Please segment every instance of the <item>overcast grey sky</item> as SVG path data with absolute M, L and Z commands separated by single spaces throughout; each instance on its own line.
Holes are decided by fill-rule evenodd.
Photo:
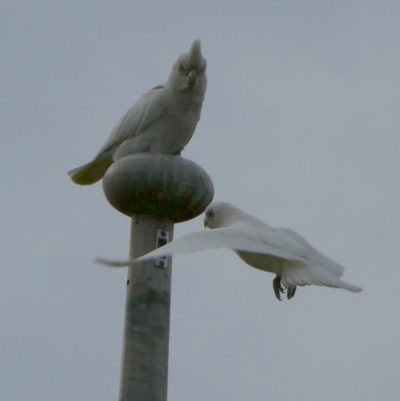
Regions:
M 120 117 L 147 90 L 166 81 L 174 60 L 198 38 L 208 62 L 209 84 L 201 120 L 183 155 L 201 165 L 214 178 L 215 200 L 230 202 L 274 226 L 284 226 L 296 230 L 320 250 L 347 267 L 344 279 L 365 289 L 359 294 L 319 287 L 299 288 L 292 301 L 277 302 L 272 291 L 273 275 L 251 269 L 230 251 L 212 251 L 174 259 L 169 377 L 169 399 L 176 401 L 230 400 L 395 401 L 400 391 L 399 253 L 400 225 L 400 112 L 400 4 L 399 0 L 353 1 L 160 1 L 3 1 L 0 6 L 0 102 L 0 186 L 0 251 L 2 262 L 0 286 L 0 400 L 110 400 L 118 398 L 126 276 L 126 270 L 110 270 L 93 264 L 93 257 L 126 258 L 128 251 L 130 221 L 107 204 L 100 183 L 85 189 L 72 184 L 66 172 L 92 159 Z M 202 217 L 175 226 L 175 237 L 202 228 Z

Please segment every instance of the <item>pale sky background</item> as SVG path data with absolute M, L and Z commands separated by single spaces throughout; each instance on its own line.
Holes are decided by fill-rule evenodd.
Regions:
M 272 291 L 273 275 L 250 268 L 227 249 L 174 258 L 169 375 L 169 400 L 180 401 L 228 400 L 397 401 L 400 390 L 400 324 L 399 319 L 400 245 L 400 4 L 399 0 L 353 1 L 215 1 L 2 1 L 0 7 L 0 125 L 1 201 L 0 218 L 0 251 L 2 263 L 0 283 L 0 399 L 37 401 L 114 400 L 118 398 L 126 276 L 126 270 L 111 270 L 93 264 L 94 256 L 126 259 L 128 252 L 130 220 L 110 207 L 103 194 L 101 183 L 84 189 L 71 183 L 67 171 L 92 159 L 119 119 L 145 91 L 165 81 L 177 56 L 188 50 L 194 39 L 200 39 L 208 65 L 208 87 L 200 124 L 183 155 L 201 165 L 213 178 L 216 200 L 228 201 L 272 225 L 293 228 L 317 248 L 347 267 L 344 279 L 365 289 L 360 294 L 320 287 L 299 288 L 292 301 L 277 302 Z M 175 226 L 175 237 L 201 229 L 203 216 Z

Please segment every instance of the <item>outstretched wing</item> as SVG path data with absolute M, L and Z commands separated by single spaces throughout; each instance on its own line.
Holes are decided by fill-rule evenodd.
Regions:
M 212 249 L 225 248 L 229 249 L 256 253 L 267 254 L 290 260 L 294 260 L 299 259 L 289 251 L 279 247 L 270 244 L 245 230 L 235 227 L 226 227 L 210 230 L 206 230 L 187 234 L 175 240 L 132 261 L 110 261 L 102 259 L 97 259 L 97 262 L 105 265 L 117 267 L 127 266 L 133 263 L 162 256 L 192 253 Z

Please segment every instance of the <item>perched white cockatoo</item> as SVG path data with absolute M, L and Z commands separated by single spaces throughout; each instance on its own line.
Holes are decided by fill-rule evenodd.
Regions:
M 174 155 L 179 154 L 192 137 L 200 117 L 207 85 L 206 68 L 207 64 L 201 53 L 201 41 L 195 40 L 188 52 L 180 55 L 173 67 L 166 84 L 154 88 L 142 96 L 122 118 L 111 133 L 109 138 L 92 161 L 82 166 L 69 171 L 68 174 L 75 183 L 81 185 L 90 185 L 100 180 L 113 162 L 127 155 L 142 152 L 155 152 Z
M 121 267 L 152 258 L 157 258 L 162 256 L 189 253 L 218 248 L 230 248 L 244 261 L 251 266 L 264 271 L 273 273 L 277 275 L 273 282 L 273 288 L 277 299 L 281 301 L 281 295 L 287 287 L 287 298 L 290 299 L 294 296 L 297 286 L 316 285 L 345 289 L 354 292 L 359 292 L 363 289 L 339 279 L 345 270 L 342 266 L 324 255 L 314 248 L 302 237 L 290 229 L 282 228 L 273 228 L 229 203 L 217 202 L 208 206 L 205 212 L 204 226 L 212 229 L 187 234 L 159 248 L 131 261 L 115 262 L 102 259 L 96 259 L 99 263 L 114 267 Z

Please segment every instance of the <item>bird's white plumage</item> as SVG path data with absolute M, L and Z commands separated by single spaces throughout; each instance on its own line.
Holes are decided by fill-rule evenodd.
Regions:
M 318 251 L 307 242 L 303 237 L 291 230 L 283 228 L 273 228 L 228 203 L 212 203 L 206 210 L 205 225 L 212 229 L 187 234 L 133 261 L 119 262 L 113 262 L 100 259 L 99 262 L 110 266 L 124 266 L 141 261 L 166 255 L 174 255 L 201 251 L 218 248 L 228 248 L 234 250 L 240 258 L 250 265 L 258 269 L 274 273 L 281 277 L 281 282 L 284 286 L 291 287 L 310 285 L 317 285 L 347 289 L 353 292 L 358 292 L 362 289 L 339 279 L 345 271 L 343 267 Z
M 200 118 L 202 106 L 207 85 L 206 68 L 207 64 L 201 53 L 200 41 L 195 40 L 189 51 L 179 56 L 173 67 L 168 80 L 165 84 L 154 88 L 142 96 L 134 105 L 121 119 L 111 133 L 108 139 L 92 161 L 67 173 L 75 183 L 82 185 L 90 185 L 100 180 L 113 162 L 127 155 L 142 152 L 155 152 L 167 154 L 179 154 L 189 141 L 193 134 Z
M 113 149 L 118 144 L 122 145 L 127 140 L 135 138 L 137 142 L 139 138 L 143 141 L 142 146 L 138 146 L 138 149 L 143 148 L 147 146 L 151 146 L 151 139 L 144 135 L 140 138 L 143 133 L 150 127 L 157 122 L 162 115 L 165 105 L 165 101 L 164 97 L 165 93 L 164 87 L 160 86 L 155 88 L 144 94 L 120 120 L 111 133 L 108 139 L 95 157 Z M 114 154 L 113 159 L 119 159 Z M 138 133 L 135 135 L 131 135 L 134 133 Z

